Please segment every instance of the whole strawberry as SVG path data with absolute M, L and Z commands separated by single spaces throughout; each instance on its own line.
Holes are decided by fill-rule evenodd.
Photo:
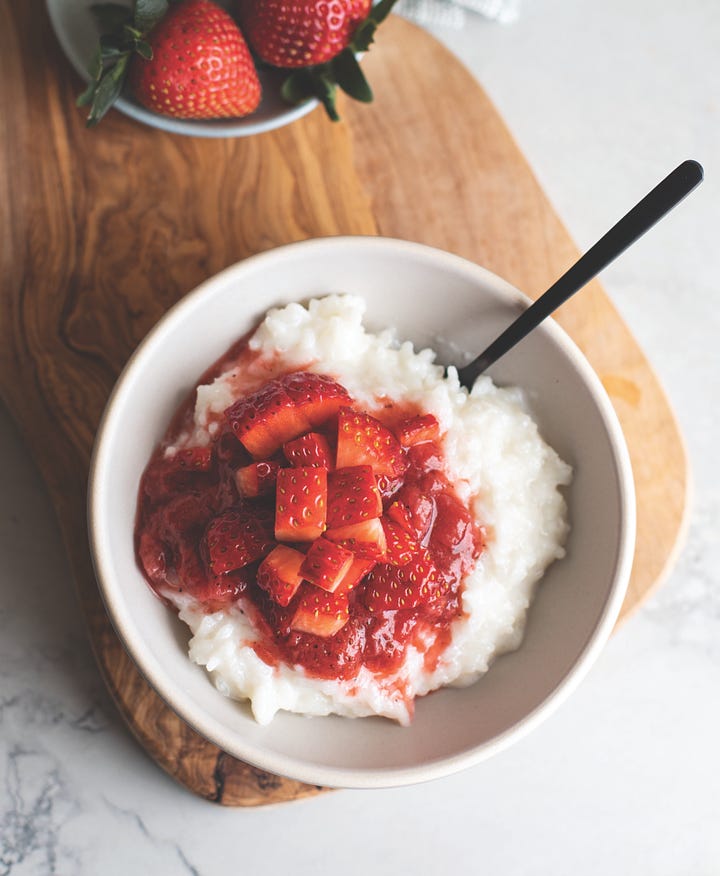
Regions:
M 357 57 L 369 49 L 378 26 L 390 12 L 396 0 L 382 0 L 373 7 L 372 0 L 236 0 L 238 17 L 244 33 L 256 55 L 267 64 L 293 71 L 283 83 L 282 95 L 287 102 L 297 104 L 314 97 L 322 102 L 330 118 L 338 120 L 335 102 L 337 86 L 357 101 L 370 102 L 373 98 L 372 91 L 358 63 Z
M 129 73 L 129 84 L 134 97 L 144 106 L 160 114 L 187 119 L 207 119 L 245 116 L 255 110 L 260 102 L 261 88 L 252 57 L 242 34 L 229 14 L 210 0 L 187 0 L 173 7 L 147 37 L 152 51 L 151 61 L 137 54 L 132 60 Z
M 78 105 L 91 105 L 87 123 L 89 127 L 97 124 L 120 95 L 127 79 L 135 97 L 142 105 L 162 115 L 188 119 L 242 117 L 254 111 L 260 102 L 261 88 L 251 54 L 241 32 L 230 15 L 212 0 L 181 0 L 170 5 L 168 0 L 135 0 L 131 9 L 114 3 L 93 5 L 102 35 L 90 67 L 91 83 L 78 100 Z
M 294 68 L 322 64 L 332 59 L 349 46 L 358 25 L 366 19 L 371 7 L 371 0 L 287 0 L 241 0 L 239 7 L 240 20 L 245 34 L 258 56 L 267 63 L 281 68 Z

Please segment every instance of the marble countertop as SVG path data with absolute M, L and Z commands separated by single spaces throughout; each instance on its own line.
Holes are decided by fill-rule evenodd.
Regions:
M 706 182 L 691 198 L 603 275 L 604 285 L 653 363 L 677 413 L 694 471 L 694 500 L 687 542 L 671 575 L 648 603 L 616 633 L 586 681 L 564 706 L 528 738 L 483 765 L 428 785 L 385 791 L 344 791 L 265 810 L 226 810 L 192 797 L 155 767 L 127 733 L 97 674 L 78 612 L 73 586 L 47 494 L 5 410 L 0 411 L 0 874 L 23 876 L 148 873 L 209 875 L 229 872 L 360 873 L 370 872 L 538 874 L 720 874 L 720 796 L 718 792 L 720 721 L 720 479 L 715 458 L 720 394 L 719 178 L 715 164 L 720 151 L 720 5 L 703 0 L 675 3 L 652 0 L 523 0 L 521 19 L 508 27 L 473 18 L 461 32 L 437 28 L 435 33 L 463 59 L 498 106 L 547 192 L 581 249 L 590 245 L 634 202 L 685 157 L 695 157 L 706 165 Z

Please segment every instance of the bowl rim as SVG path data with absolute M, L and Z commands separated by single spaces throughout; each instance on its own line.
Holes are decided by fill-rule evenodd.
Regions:
M 296 106 L 290 106 L 280 114 L 264 121 L 254 120 L 252 114 L 238 119 L 190 120 L 162 116 L 147 109 L 127 97 L 121 97 L 113 104 L 113 108 L 133 119 L 154 128 L 176 134 L 206 138 L 223 138 L 251 136 L 268 132 L 285 126 L 305 116 L 317 107 L 319 103 L 317 99 L 309 99 Z M 90 82 L 85 61 L 75 51 L 66 29 L 62 26 L 58 10 L 65 0 L 45 0 L 47 12 L 56 38 L 65 56 L 75 71 L 85 83 Z
M 452 756 L 401 768 L 348 768 L 311 764 L 298 758 L 267 751 L 254 744 L 240 745 L 220 722 L 197 711 L 189 697 L 172 685 L 161 664 L 146 652 L 143 639 L 133 627 L 131 618 L 116 600 L 118 592 L 109 563 L 105 536 L 100 525 L 103 502 L 103 473 L 111 464 L 107 451 L 118 406 L 114 403 L 123 396 L 163 335 L 227 280 L 255 270 L 265 262 L 293 257 L 300 251 L 321 253 L 329 248 L 368 248 L 429 259 L 475 277 L 512 304 L 532 301 L 509 283 L 478 264 L 456 255 L 427 245 L 393 238 L 356 235 L 314 238 L 275 247 L 239 261 L 202 282 L 171 307 L 150 330 L 129 357 L 110 394 L 98 426 L 90 463 L 87 499 L 87 519 L 92 561 L 101 597 L 117 635 L 144 678 L 170 708 L 196 732 L 236 758 L 266 771 L 313 785 L 349 788 L 382 788 L 409 785 L 447 776 L 482 762 L 527 735 L 566 700 L 589 671 L 612 632 L 627 590 L 634 554 L 636 515 L 634 482 L 629 454 L 618 417 L 600 380 L 578 347 L 554 320 L 547 320 L 535 330 L 548 333 L 552 341 L 569 357 L 598 408 L 615 461 L 621 512 L 615 572 L 608 597 L 599 618 L 575 662 L 557 683 L 551 692 L 531 711 L 493 738 Z

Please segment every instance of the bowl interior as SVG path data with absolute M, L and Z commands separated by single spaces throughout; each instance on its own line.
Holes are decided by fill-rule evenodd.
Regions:
M 567 492 L 572 528 L 566 557 L 549 568 L 530 611 L 525 640 L 519 651 L 500 657 L 483 680 L 465 689 L 445 689 L 418 701 L 413 726 L 403 729 L 383 719 L 308 718 L 282 713 L 268 727 L 257 726 L 245 705 L 226 700 L 186 655 L 187 631 L 152 594 L 134 562 L 133 535 L 137 488 L 142 471 L 176 407 L 202 372 L 273 306 L 334 292 L 355 293 L 367 300 L 367 325 L 375 329 L 391 325 L 418 347 L 431 345 L 448 361 L 464 360 L 457 351 L 480 351 L 526 303 L 512 287 L 470 262 L 418 245 L 372 238 L 336 238 L 291 245 L 244 261 L 204 284 L 168 313 L 141 345 L 120 379 L 99 432 L 91 484 L 91 535 L 97 572 L 111 617 L 135 661 L 158 691 L 185 720 L 230 753 L 270 771 L 318 784 L 356 786 L 400 784 L 446 774 L 483 758 L 526 731 L 566 695 L 587 668 L 612 628 L 629 575 L 634 535 L 634 503 L 629 462 L 617 421 L 597 378 L 569 340 L 552 322 L 541 327 L 499 362 L 491 372 L 496 382 L 524 385 L 544 436 L 574 468 L 574 480 Z
M 184 120 L 161 116 L 146 109 L 128 96 L 121 97 L 114 105 L 118 110 L 143 123 L 169 132 L 202 137 L 231 137 L 255 135 L 286 125 L 305 115 L 317 106 L 317 101 L 312 100 L 294 107 L 284 102 L 279 94 L 284 74 L 266 68 L 259 71 L 262 90 L 261 104 L 253 114 L 242 119 L 198 120 Z M 80 76 L 87 81 L 87 69 L 97 41 L 97 32 L 90 8 L 96 0 L 46 0 L 48 12 L 57 38 L 66 56 Z M 122 5 L 128 5 L 127 0 L 121 0 Z

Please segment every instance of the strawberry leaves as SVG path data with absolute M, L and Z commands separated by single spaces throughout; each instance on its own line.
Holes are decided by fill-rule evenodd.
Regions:
M 86 89 L 77 99 L 77 106 L 90 106 L 86 127 L 94 127 L 106 114 L 121 94 L 127 75 L 129 60 L 135 52 L 148 61 L 152 58 L 152 49 L 144 37 L 167 12 L 169 0 L 135 0 L 132 9 L 117 3 L 100 3 L 90 7 L 101 33 L 97 48 L 88 69 L 90 81 Z

